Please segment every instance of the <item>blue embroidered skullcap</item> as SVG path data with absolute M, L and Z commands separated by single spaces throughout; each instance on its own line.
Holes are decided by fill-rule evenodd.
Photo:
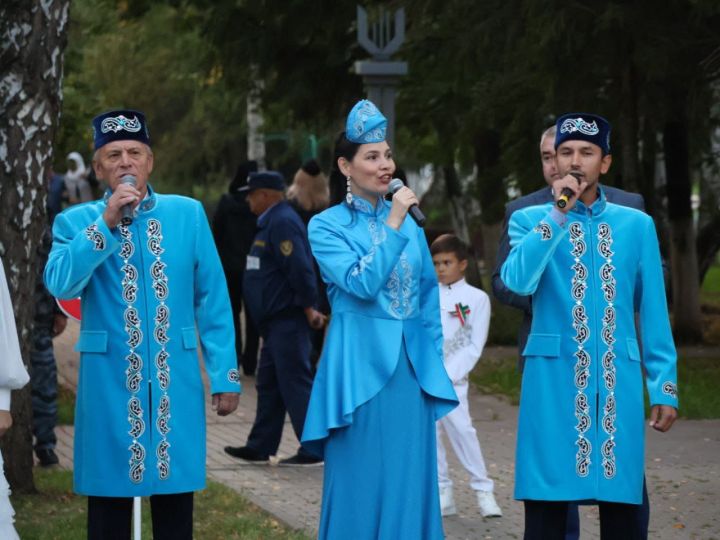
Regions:
M 570 140 L 581 140 L 590 142 L 600 147 L 602 151 L 603 156 L 611 153 L 610 144 L 610 139 L 611 127 L 609 122 L 601 116 L 587 113 L 570 113 L 560 116 L 556 123 L 556 133 L 554 146 L 556 150 L 563 142 Z
M 113 110 L 100 114 L 93 119 L 93 130 L 94 146 L 95 150 L 111 142 L 119 140 L 136 140 L 144 143 L 150 146 L 150 139 L 145 116 L 142 112 L 131 110 Z
M 360 100 L 352 109 L 348 115 L 346 123 L 346 137 L 349 141 L 361 144 L 383 142 L 386 138 L 387 120 L 377 107 L 370 100 Z

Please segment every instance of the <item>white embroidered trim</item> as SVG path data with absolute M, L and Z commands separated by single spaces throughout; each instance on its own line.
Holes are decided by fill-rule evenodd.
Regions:
M 599 129 L 596 122 L 594 121 L 590 123 L 586 122 L 583 118 L 579 117 L 574 119 L 569 118 L 564 121 L 560 129 L 560 133 L 573 133 L 577 131 L 586 135 L 592 136 L 599 133 Z
M 168 450 L 171 446 L 166 436 L 170 431 L 170 399 L 167 391 L 170 383 L 170 369 L 168 362 L 170 355 L 165 347 L 170 340 L 168 332 L 170 325 L 170 310 L 165 301 L 169 294 L 168 279 L 164 272 L 166 265 L 160 258 L 164 250 L 161 244 L 163 239 L 160 221 L 149 218 L 146 231 L 148 251 L 156 258 L 150 266 L 150 273 L 155 297 L 158 302 L 154 319 L 155 324 L 153 334 L 154 340 L 161 347 L 155 357 L 156 377 L 161 391 L 155 424 L 161 439 L 156 449 L 157 465 L 160 480 L 166 480 L 170 475 L 170 458 Z
M 583 302 L 587 285 L 588 270 L 581 260 L 587 248 L 584 238 L 584 232 L 582 224 L 574 221 L 569 227 L 569 239 L 572 245 L 570 252 L 574 260 L 572 268 L 574 272 L 571 282 L 571 294 L 574 304 L 572 309 L 573 325 L 577 349 L 574 355 L 577 360 L 575 366 L 575 384 L 577 391 L 574 402 L 575 414 L 578 422 L 575 428 L 578 434 L 576 442 L 577 449 L 576 458 L 576 474 L 581 477 L 588 476 L 591 462 L 590 457 L 592 445 L 585 435 L 591 426 L 590 408 L 587 396 L 584 392 L 588 385 L 590 374 L 591 355 L 583 348 L 590 335 L 586 310 Z
M 669 381 L 667 381 L 663 383 L 662 388 L 662 392 L 665 394 L 670 396 L 674 398 L 677 398 L 677 386 L 673 383 Z
M 92 224 L 85 228 L 85 234 L 88 239 L 93 242 L 93 251 L 101 251 L 105 249 L 106 244 L 106 240 L 104 235 L 98 229 L 97 224 Z
M 448 358 L 458 351 L 472 344 L 472 326 L 467 323 L 463 326 L 458 327 L 453 335 L 450 339 L 444 341 L 443 348 L 443 353 L 445 358 Z
M 542 222 L 536 226 L 533 231 L 540 234 L 542 241 L 550 240 L 552 237 L 552 228 L 546 223 Z
M 387 233 L 383 226 L 379 225 L 376 218 L 368 218 L 368 229 L 371 240 L 371 246 L 367 254 L 361 257 L 356 267 L 352 270 L 351 275 L 355 277 L 364 272 L 365 268 L 371 263 L 374 258 L 376 251 L 378 245 L 385 241 L 387 237 Z
M 414 281 L 413 274 L 413 269 L 407 258 L 407 254 L 403 251 L 398 262 L 393 269 L 386 284 L 391 300 L 389 307 L 391 314 L 399 319 L 407 318 L 414 310 L 411 299 Z
M 139 119 L 135 115 L 131 120 L 123 115 L 120 115 L 116 117 L 109 117 L 103 120 L 101 124 L 101 132 L 104 133 L 112 132 L 116 133 L 123 130 L 133 133 L 140 131 L 142 127 Z
M 616 444 L 614 436 L 616 429 L 615 423 L 617 415 L 616 406 L 616 398 L 614 392 L 616 384 L 616 368 L 614 364 L 615 354 L 613 349 L 615 341 L 614 333 L 616 328 L 616 312 L 614 306 L 614 302 L 616 295 L 616 281 L 613 274 L 615 269 L 612 264 L 612 257 L 614 253 L 611 248 L 613 242 L 611 227 L 605 223 L 601 223 L 598 227 L 598 240 L 597 249 L 599 253 L 605 260 L 599 271 L 603 296 L 607 304 L 604 310 L 602 325 L 601 338 L 606 347 L 606 351 L 602 357 L 603 379 L 607 393 L 603 410 L 602 427 L 608 437 L 603 443 L 601 449 L 603 468 L 605 478 L 610 479 L 616 475 L 616 457 L 614 451 Z
M 130 393 L 127 405 L 128 420 L 130 427 L 128 433 L 133 439 L 128 449 L 130 451 L 129 472 L 130 480 L 134 483 L 142 483 L 144 473 L 146 452 L 139 440 L 145 430 L 144 415 L 141 402 L 137 396 L 142 378 L 143 359 L 135 350 L 142 342 L 143 338 L 138 310 L 133 306 L 137 298 L 138 287 L 137 283 L 138 271 L 129 261 L 135 250 L 132 240 L 132 234 L 127 226 L 120 225 L 118 229 L 122 239 L 120 249 L 118 253 L 123 262 L 121 269 L 123 273 L 122 286 L 122 296 L 126 306 L 124 313 L 125 330 L 128 338 L 126 343 L 129 347 L 129 354 L 125 357 L 128 364 L 125 372 L 126 376 L 126 387 Z

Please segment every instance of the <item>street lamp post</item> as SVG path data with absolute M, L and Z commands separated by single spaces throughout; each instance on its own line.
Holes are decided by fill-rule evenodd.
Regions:
M 391 25 L 390 14 L 382 10 L 379 19 L 369 28 L 367 11 L 358 4 L 357 9 L 357 25 L 358 43 L 373 57 L 369 60 L 357 61 L 354 66 L 355 72 L 362 77 L 369 100 L 376 104 L 387 118 L 387 133 L 386 137 L 389 145 L 394 147 L 395 123 L 395 104 L 396 88 L 401 77 L 409 72 L 407 62 L 393 61 L 389 58 L 396 52 L 404 41 L 405 21 L 404 9 L 397 10 L 394 15 L 394 24 Z

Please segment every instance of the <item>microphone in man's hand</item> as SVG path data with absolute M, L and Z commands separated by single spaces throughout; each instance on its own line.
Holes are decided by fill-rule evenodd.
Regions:
M 423 227 L 426 219 L 425 215 L 422 212 L 419 208 L 417 204 L 413 204 L 408 211 L 411 216 L 418 226 Z M 389 184 L 389 193 L 394 194 L 405 185 L 401 179 L 393 178 Z
M 133 214 L 132 203 L 128 203 L 121 208 L 121 225 L 128 226 L 132 224 L 133 218 Z M 120 180 L 120 184 L 130 185 L 134 187 L 138 184 L 135 176 L 128 174 L 123 176 Z
M 569 188 L 566 187 L 561 190 L 561 193 L 556 203 L 557 207 L 561 209 L 565 208 L 570 199 L 575 195 L 573 191 Z M 575 178 L 579 185 L 581 182 L 581 177 L 580 173 L 575 172 L 571 172 L 567 174 L 569 174 Z

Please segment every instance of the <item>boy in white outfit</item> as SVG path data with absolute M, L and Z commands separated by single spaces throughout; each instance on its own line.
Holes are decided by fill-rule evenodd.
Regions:
M 468 401 L 468 376 L 480 357 L 487 338 L 491 309 L 488 295 L 465 281 L 464 276 L 467 265 L 467 247 L 456 235 L 445 234 L 437 238 L 431 245 L 431 252 L 439 283 L 441 317 L 444 340 L 444 362 L 448 375 L 452 381 L 459 401 L 459 406 L 437 422 L 438 477 L 442 515 L 447 516 L 457 513 L 454 501 L 452 481 L 449 476 L 445 449 L 442 440 L 442 430 L 446 433 L 453 449 L 460 462 L 470 474 L 470 486 L 476 493 L 478 506 L 483 517 L 500 517 L 502 513 L 493 496 L 493 482 L 488 476 L 477 435 L 470 416 Z

